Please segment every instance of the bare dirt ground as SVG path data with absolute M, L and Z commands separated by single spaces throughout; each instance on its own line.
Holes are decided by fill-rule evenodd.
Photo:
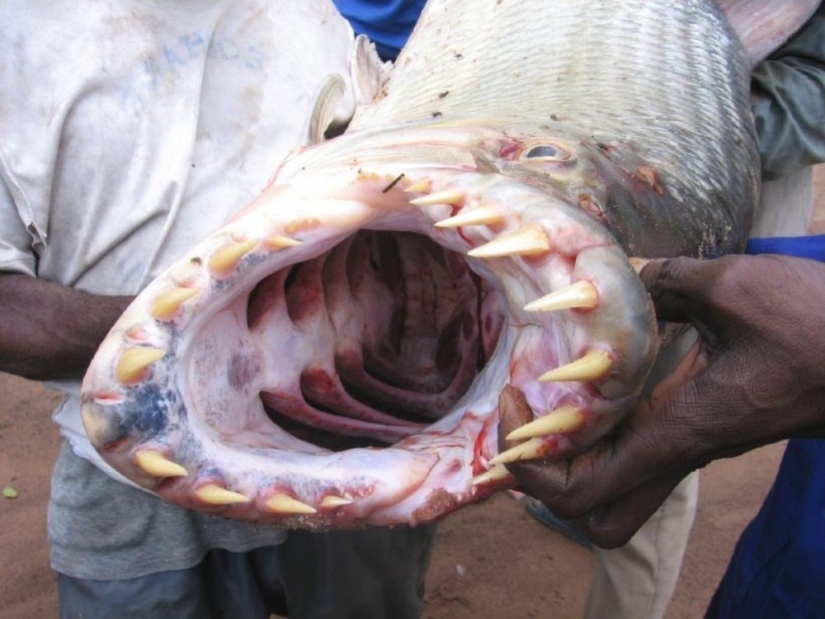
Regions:
M 540 617 L 575 619 L 581 616 L 595 560 L 592 554 L 532 520 L 525 512 L 523 503 L 503 493 L 446 518 L 441 526 L 428 582 L 426 619 L 518 619 Z M 46 619 L 58 616 L 55 580 L 48 563 L 45 522 L 50 470 L 61 440 L 49 417 L 60 397 L 35 384 L 0 373 L 0 488 L 15 488 L 18 498 L 0 498 L 0 619 Z M 771 445 L 737 458 L 713 463 L 702 472 L 700 502 L 680 580 L 667 614 L 668 619 L 691 619 L 701 616 L 726 566 L 739 533 L 756 512 L 775 475 L 783 445 Z M 825 170 L 817 170 L 817 210 L 811 230 L 825 234 Z

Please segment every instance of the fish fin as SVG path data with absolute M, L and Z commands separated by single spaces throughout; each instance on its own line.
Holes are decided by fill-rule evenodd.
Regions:
M 347 87 L 343 77 L 337 74 L 330 74 L 322 81 L 314 98 L 314 104 L 307 121 L 304 138 L 304 146 L 316 144 L 324 140 L 326 132 L 334 125 L 346 124 L 354 112 L 354 104 L 347 105 Z M 352 108 L 346 111 L 346 107 Z
M 787 40 L 809 20 L 820 4 L 819 0 L 788 0 L 784 2 L 776 2 L 772 0 L 719 0 L 719 6 L 725 13 L 730 23 L 750 57 L 751 66 L 755 66 L 784 44 Z
M 374 43 L 364 35 L 358 35 L 356 39 L 351 64 L 351 74 L 356 105 L 369 103 L 374 99 L 386 80 L 393 65 L 391 62 L 385 62 L 380 59 Z

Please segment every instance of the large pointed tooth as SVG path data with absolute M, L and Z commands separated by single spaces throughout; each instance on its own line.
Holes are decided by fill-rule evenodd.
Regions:
M 431 186 L 431 181 L 427 179 L 423 179 L 412 183 L 405 187 L 403 191 L 410 193 L 421 193 L 429 191 Z
M 592 351 L 583 357 L 571 363 L 548 372 L 540 376 L 537 380 L 544 382 L 587 381 L 592 381 L 600 379 L 607 375 L 611 367 L 612 363 L 611 357 L 607 353 L 600 351 Z
M 285 515 L 316 514 L 317 510 L 311 506 L 301 502 L 286 494 L 280 493 L 274 495 L 264 503 L 272 512 Z
M 533 438 L 499 454 L 490 460 L 489 464 L 494 465 L 510 463 L 526 460 L 540 459 L 546 455 L 547 449 L 543 439 L 539 438 Z
M 507 436 L 507 440 L 519 440 L 567 433 L 580 429 L 585 421 L 583 413 L 577 408 L 570 406 L 563 406 L 546 415 L 516 429 Z
M 115 374 L 118 381 L 123 384 L 128 384 L 136 382 L 143 378 L 148 367 L 165 356 L 166 351 L 154 348 L 133 348 L 124 350 L 115 369 Z
M 411 200 L 410 203 L 417 206 L 430 206 L 444 204 L 456 204 L 463 203 L 466 196 L 464 192 L 457 190 L 446 190 L 427 195 Z
M 251 500 L 244 495 L 236 492 L 231 491 L 216 484 L 207 484 L 194 490 L 194 494 L 203 502 L 210 505 L 227 505 L 243 503 L 247 503 Z
M 479 225 L 495 225 L 504 222 L 504 217 L 497 208 L 490 206 L 483 206 L 474 209 L 468 210 L 452 217 L 445 219 L 434 224 L 436 227 L 445 228 L 456 228 L 464 226 Z
M 199 288 L 189 288 L 182 287 L 173 289 L 160 294 L 155 300 L 152 306 L 152 314 L 155 319 L 164 320 L 171 318 L 178 312 L 183 303 L 195 296 L 199 292 Z
M 136 465 L 147 474 L 159 478 L 188 476 L 188 471 L 181 465 L 170 460 L 157 451 L 144 449 L 134 454 L 133 459 Z
M 496 464 L 484 473 L 475 477 L 471 481 L 471 485 L 475 486 L 504 480 L 512 477 L 511 474 L 503 464 Z
M 647 258 L 631 257 L 629 259 L 629 264 L 633 267 L 637 274 L 642 272 L 642 270 L 651 260 Z
M 581 280 L 571 285 L 549 294 L 524 306 L 524 311 L 552 311 L 564 309 L 593 309 L 598 303 L 598 292 L 595 286 L 587 280 Z
M 272 236 L 265 239 L 266 246 L 271 249 L 279 249 L 301 245 L 301 241 L 284 236 Z
M 252 239 L 243 242 L 226 245 L 214 251 L 209 259 L 208 266 L 209 270 L 215 273 L 222 274 L 235 268 L 238 262 L 256 246 L 260 243 L 260 239 Z
M 332 509 L 352 504 L 353 500 L 349 498 L 342 497 L 331 495 L 327 495 L 321 502 L 321 507 L 325 509 Z
M 468 252 L 469 257 L 488 258 L 503 257 L 513 255 L 537 255 L 548 252 L 550 248 L 550 243 L 546 233 L 541 226 L 534 224 L 529 224 L 517 230 L 504 234 L 489 242 Z

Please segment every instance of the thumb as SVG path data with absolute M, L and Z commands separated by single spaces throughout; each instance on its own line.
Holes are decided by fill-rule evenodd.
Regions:
M 649 293 L 656 310 L 657 319 L 669 322 L 688 323 L 705 294 L 708 276 L 708 262 L 690 258 L 678 258 L 650 260 L 641 270 L 639 274 L 642 281 Z

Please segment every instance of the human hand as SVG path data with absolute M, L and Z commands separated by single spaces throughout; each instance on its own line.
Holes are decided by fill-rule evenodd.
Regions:
M 763 444 L 798 436 L 825 436 L 825 264 L 782 256 L 730 256 L 705 262 L 684 258 L 652 261 L 640 272 L 662 321 L 691 323 L 701 336 L 670 375 L 657 385 L 610 437 L 582 453 L 566 461 L 522 462 L 507 465 L 526 492 L 543 501 L 558 516 L 573 520 L 597 545 L 608 548 L 624 544 L 658 507 L 685 475 L 715 459 L 738 455 Z M 519 398 L 504 398 L 500 436 L 502 449 L 513 446 L 504 437 L 525 419 Z

